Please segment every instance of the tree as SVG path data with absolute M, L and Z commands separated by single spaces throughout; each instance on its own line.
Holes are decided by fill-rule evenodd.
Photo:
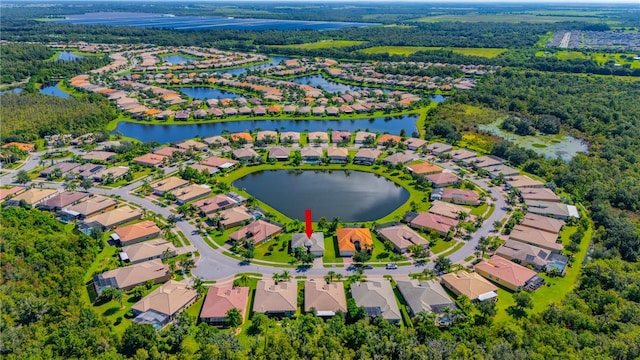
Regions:
M 151 324 L 131 324 L 125 331 L 122 336 L 121 346 L 119 352 L 128 357 L 135 355 L 138 349 L 142 349 L 149 351 L 158 344 L 157 333 Z
M 235 308 L 232 308 L 227 311 L 226 315 L 225 326 L 235 330 L 242 322 L 242 316 L 239 310 Z
M 84 189 L 85 191 L 92 187 L 93 185 L 92 181 L 88 178 L 84 178 L 80 183 L 80 187 Z
M 78 185 L 77 184 L 75 181 L 69 181 L 64 184 L 64 188 L 66 192 L 67 191 L 71 192 L 76 190 Z
M 434 269 L 439 273 L 445 273 L 449 271 L 452 265 L 452 263 L 450 259 L 443 256 L 438 256 L 438 257 L 435 262 Z
M 31 179 L 28 173 L 24 170 L 20 170 L 17 174 L 15 178 L 15 182 L 21 184 L 25 184 L 31 181 Z
M 318 228 L 320 228 L 323 232 L 326 227 L 327 229 L 328 224 L 327 219 L 325 217 L 321 217 L 318 222 Z
M 371 258 L 371 254 L 367 251 L 358 251 L 354 254 L 353 259 L 355 263 L 361 264 L 366 262 L 370 260 Z
M 195 266 L 195 263 L 193 259 L 189 257 L 181 261 L 181 267 L 183 272 L 185 273 L 189 273 L 191 269 Z
M 195 277 L 192 288 L 196 290 L 198 294 L 198 296 L 202 296 L 207 290 L 207 289 L 204 285 L 204 283 L 201 277 Z
M 533 301 L 531 295 L 530 296 L 528 292 L 521 291 L 513 295 L 516 306 L 522 309 L 529 309 L 533 308 Z
M 132 289 L 130 293 L 133 298 L 139 299 L 143 297 L 146 291 L 146 288 L 140 284 Z

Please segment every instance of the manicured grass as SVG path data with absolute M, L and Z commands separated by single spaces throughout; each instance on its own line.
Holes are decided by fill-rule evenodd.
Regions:
M 334 235 L 328 236 L 325 234 L 325 240 L 324 238 L 325 247 L 323 259 L 323 263 L 342 263 L 343 261 L 341 257 L 339 257 L 339 253 L 336 241 Z
M 320 49 L 342 47 L 349 47 L 359 45 L 365 42 L 363 41 L 337 40 L 322 40 L 322 41 L 311 43 L 296 44 L 286 45 L 270 45 L 271 47 L 278 48 L 285 48 L 306 49 L 304 50 L 313 49 Z
M 482 216 L 486 211 L 488 207 L 488 203 L 486 202 L 478 206 L 471 207 L 471 209 L 470 214 L 476 216 Z
M 186 310 L 185 311 L 186 314 L 195 319 L 199 318 L 200 311 L 202 307 L 205 298 L 204 293 L 199 299 Z
M 455 247 L 458 242 L 454 240 L 446 241 L 442 239 L 438 239 L 432 247 L 430 247 L 430 250 L 432 254 L 438 254 L 449 249 Z
M 464 246 L 465 243 L 463 242 L 458 242 L 456 245 L 445 252 L 441 254 L 441 255 L 445 257 L 450 255 L 454 253 Z
M 410 46 L 379 46 L 377 47 L 373 47 L 360 50 L 362 52 L 368 54 L 375 54 L 386 53 L 390 55 L 400 55 L 407 56 L 415 53 L 419 51 L 444 50 L 449 50 L 455 53 L 470 56 L 476 56 L 489 58 L 493 58 L 508 50 L 504 48 L 467 48 L 445 47 L 432 47 Z
M 284 263 L 288 263 L 296 259 L 288 253 L 289 244 L 291 240 L 291 234 L 283 234 L 276 240 L 271 240 L 259 245 L 254 248 L 254 257 L 256 260 L 271 261 Z
M 118 260 L 115 260 L 116 250 L 117 248 L 114 246 L 110 246 L 105 244 L 104 248 L 97 256 L 93 262 L 86 271 L 83 281 L 85 283 L 92 281 L 92 277 L 94 273 L 103 271 L 113 262 Z M 104 234 L 104 238 L 107 238 L 108 235 Z

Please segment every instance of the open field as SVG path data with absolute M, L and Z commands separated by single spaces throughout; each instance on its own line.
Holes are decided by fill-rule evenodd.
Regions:
M 551 23 L 571 21 L 594 22 L 600 22 L 601 18 L 578 16 L 560 16 L 546 15 L 524 14 L 520 13 L 516 14 L 505 13 L 491 14 L 468 13 L 470 14 L 458 15 L 442 15 L 423 17 L 415 20 L 421 22 L 443 22 L 447 21 L 458 22 L 495 22 L 518 23 L 524 22 L 529 23 Z
M 368 54 L 388 53 L 390 55 L 402 55 L 407 56 L 415 53 L 419 51 L 444 50 L 449 50 L 463 55 L 484 57 L 489 58 L 493 58 L 508 50 L 504 48 L 458 48 L 430 47 L 408 46 L 379 46 L 377 47 L 373 47 L 360 50 L 362 52 Z
M 364 43 L 364 41 L 336 40 L 324 40 L 319 42 L 298 44 L 284 45 L 271 45 L 271 47 L 278 48 L 287 48 L 304 49 L 308 50 L 313 49 L 320 49 L 329 48 L 346 47 L 355 46 Z
M 600 65 L 604 65 L 608 63 L 616 63 L 622 65 L 630 65 L 631 69 L 640 68 L 640 60 L 636 60 L 632 59 L 640 54 L 628 53 L 610 53 L 594 52 L 596 53 L 577 51 L 570 51 L 546 52 L 541 51 L 536 53 L 536 56 L 541 57 L 554 56 L 561 60 L 570 60 L 581 59 L 586 60 L 591 59 L 595 61 Z

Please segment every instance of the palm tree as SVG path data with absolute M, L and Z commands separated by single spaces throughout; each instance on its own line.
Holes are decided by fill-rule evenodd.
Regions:
M 276 273 L 275 272 L 272 276 L 272 278 L 277 285 L 281 279 L 281 278 L 280 274 Z
M 334 271 L 329 271 L 327 275 L 328 277 L 329 275 L 329 281 L 327 282 L 331 282 L 336 275 L 336 272 Z
M 336 281 L 341 281 L 343 277 L 343 275 L 339 273 L 336 273 L 335 275 Z
M 284 270 L 280 276 L 283 281 L 289 281 L 291 278 L 291 276 L 288 270 Z
M 71 182 L 66 182 L 64 185 L 64 189 L 67 191 L 75 191 L 77 188 L 77 183 L 74 181 L 69 181 Z

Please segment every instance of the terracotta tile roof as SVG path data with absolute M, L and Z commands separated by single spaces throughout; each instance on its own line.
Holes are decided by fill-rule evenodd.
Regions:
M 526 213 L 524 218 L 520 225 L 545 231 L 553 233 L 559 233 L 565 224 L 563 220 L 556 219 L 545 216 L 535 214 L 531 213 Z
M 291 312 L 295 313 L 297 308 L 297 283 L 294 281 L 284 281 L 277 284 L 271 279 L 265 279 L 258 282 L 255 292 L 253 310 L 255 312 L 265 313 L 272 312 Z
M 282 227 L 270 223 L 263 220 L 257 220 L 229 235 L 229 239 L 237 241 L 247 238 L 246 239 L 252 240 L 256 243 L 259 243 L 279 232 L 282 230 Z
M 310 312 L 312 308 L 319 312 L 323 312 L 327 311 L 334 312 L 341 311 L 346 313 L 347 309 L 345 292 L 343 284 L 339 282 L 327 284 L 325 281 L 321 280 L 317 281 L 313 280 L 305 281 L 304 294 L 304 308 L 305 312 Z
M 436 186 L 446 184 L 455 183 L 461 180 L 460 179 L 460 178 L 454 174 L 449 172 L 442 172 L 442 173 L 427 175 L 428 176 L 424 176 Z
M 490 280 L 496 278 L 518 287 L 523 287 L 527 281 L 536 276 L 536 272 L 513 262 L 496 255 L 493 255 L 488 261 L 484 261 L 476 265 L 475 268 L 480 275 L 485 276 L 485 273 L 492 276 Z
M 149 280 L 153 280 L 169 276 L 169 269 L 168 265 L 162 264 L 161 260 L 157 259 L 152 260 L 108 271 L 101 274 L 101 277 L 105 279 L 114 278 L 117 288 L 129 288 L 145 282 Z
M 200 313 L 200 319 L 211 318 L 221 318 L 226 317 L 228 311 L 234 308 L 239 310 L 244 320 L 245 316 L 246 310 L 248 304 L 250 288 L 248 287 L 233 287 L 231 283 L 211 286 L 208 291 Z
M 156 312 L 170 316 L 174 315 L 196 299 L 197 295 L 197 291 L 188 287 L 186 283 L 170 280 L 143 298 L 131 307 L 134 312 L 144 312 L 152 310 Z
M 338 242 L 339 250 L 341 252 L 355 252 L 356 248 L 355 243 L 359 241 L 359 246 L 362 250 L 368 247 L 373 248 L 373 243 L 371 234 L 369 229 L 365 228 L 340 228 L 336 230 L 336 234 Z
M 457 225 L 458 220 L 443 216 L 425 212 L 423 212 L 418 214 L 410 223 L 412 227 L 419 228 L 425 228 L 432 229 L 441 233 L 446 233 Z
M 397 226 L 392 226 L 378 229 L 377 232 L 381 237 L 388 240 L 393 243 L 395 247 L 399 249 L 406 250 L 409 246 L 414 245 L 426 246 L 430 243 L 415 231 L 405 225 L 395 225 Z
M 407 169 L 408 169 L 412 172 L 419 175 L 426 175 L 440 173 L 443 171 L 443 168 L 427 162 L 424 162 L 420 163 L 407 165 Z
M 140 156 L 133 159 L 133 161 L 141 164 L 154 166 L 162 164 L 163 160 L 167 157 L 156 154 L 154 154 L 148 153 L 150 154 L 145 154 Z
M 152 221 L 148 220 L 141 222 L 123 227 L 115 230 L 115 232 L 123 243 L 129 242 L 141 238 L 157 234 L 156 236 L 160 235 L 162 230 Z
M 175 255 L 176 251 L 176 248 L 174 244 L 164 239 L 156 239 L 122 247 L 122 251 L 126 253 L 130 261 L 134 263 L 144 259 L 161 257 L 166 252 Z
M 0 200 L 4 200 L 7 196 L 13 195 L 25 190 L 25 188 L 20 186 L 15 186 L 13 187 L 0 189 Z
M 441 280 L 442 284 L 444 285 L 457 295 L 465 295 L 472 301 L 477 299 L 481 295 L 492 292 L 496 292 L 498 288 L 478 274 L 476 273 L 471 273 L 464 271 L 459 271 L 456 273 L 450 273 L 442 275 Z

